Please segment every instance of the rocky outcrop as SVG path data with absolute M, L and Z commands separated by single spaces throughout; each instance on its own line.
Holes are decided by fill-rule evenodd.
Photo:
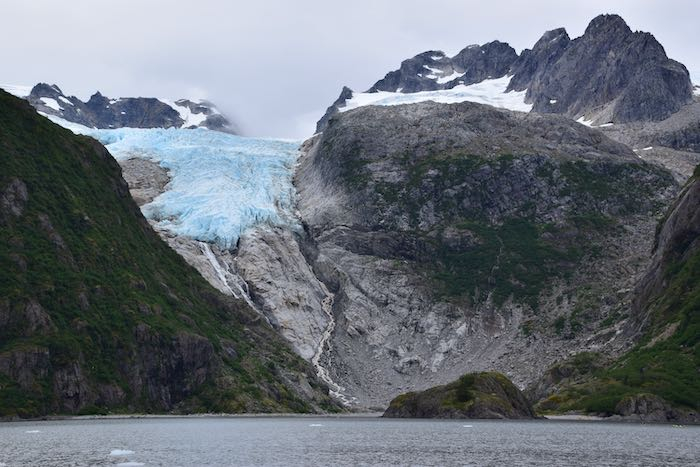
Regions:
M 336 115 L 302 158 L 295 180 L 299 193 L 299 209 L 310 239 L 316 246 L 309 258 L 315 272 L 335 295 L 336 328 L 331 341 L 332 377 L 365 406 L 381 406 L 399 393 L 446 383 L 467 372 L 498 369 L 522 386 L 535 380 L 548 366 L 574 350 L 604 348 L 614 354 L 627 344 L 614 340 L 619 319 L 627 314 L 633 284 L 646 265 L 654 227 L 653 215 L 669 202 L 677 187 L 668 173 L 642 162 L 629 148 L 564 117 L 514 113 L 472 103 L 446 105 L 426 103 L 391 107 L 366 107 Z
M 655 395 L 642 393 L 624 398 L 616 405 L 615 412 L 625 419 L 650 423 L 662 423 L 666 422 L 681 423 L 700 423 L 700 415 L 696 412 L 674 408 L 667 402 L 663 399 Z
M 326 111 L 322 117 L 317 123 L 315 132 L 318 133 L 322 132 L 325 128 L 327 124 L 328 119 L 333 115 L 339 112 L 340 108 L 345 106 L 347 100 L 351 99 L 353 95 L 353 91 L 346 86 L 344 86 L 338 98 L 326 110 Z
M 503 375 L 498 373 L 477 373 L 464 375 L 458 380 L 447 385 L 433 388 L 417 393 L 409 393 L 401 395 L 393 399 L 384 413 L 382 417 L 395 418 L 437 418 L 460 419 L 532 419 L 537 417 L 531 405 L 517 387 Z
M 126 127 L 135 128 L 194 128 L 199 127 L 232 133 L 237 132 L 234 126 L 211 102 L 205 101 L 194 102 L 185 98 L 173 102 L 150 98 L 109 98 L 98 92 L 92 95 L 86 103 L 74 96 L 65 96 L 58 86 L 38 83 L 26 98 L 37 110 L 45 114 L 59 117 L 65 120 L 92 128 L 102 128 L 106 129 Z

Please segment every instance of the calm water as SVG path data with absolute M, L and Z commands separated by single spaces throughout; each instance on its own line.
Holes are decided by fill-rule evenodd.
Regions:
M 61 421 L 41 422 L 0 423 L 0 466 L 45 465 L 75 466 L 80 465 L 367 465 L 661 465 L 698 465 L 700 461 L 700 427 L 675 427 L 667 425 L 643 425 L 584 422 L 552 422 L 384 420 L 373 418 L 193 418 Z

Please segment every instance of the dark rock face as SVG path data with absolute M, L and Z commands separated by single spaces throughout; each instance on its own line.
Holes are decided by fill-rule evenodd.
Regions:
M 382 417 L 393 418 L 437 418 L 460 419 L 529 419 L 536 418 L 533 408 L 518 388 L 502 374 L 496 373 L 478 373 L 464 375 L 458 380 L 447 385 L 433 388 L 417 393 L 409 393 L 401 395 L 392 400 Z
M 480 46 L 473 46 L 465 48 L 452 58 L 453 67 L 458 73 L 465 72 L 462 76 L 446 84 L 446 88 L 450 88 L 457 84 L 463 84 L 467 85 L 477 83 L 486 79 L 499 78 L 509 73 L 513 64 L 518 57 L 516 52 L 509 44 L 498 41 L 494 41 Z
M 649 269 L 637 287 L 634 304 L 635 318 L 640 323 L 644 323 L 650 318 L 647 312 L 654 299 L 663 293 L 668 283 L 667 271 L 672 265 L 685 262 L 700 250 L 700 178 L 697 176 L 686 186 L 678 200 L 669 213 L 657 234 L 653 259 Z
M 562 29 L 548 32 L 535 46 L 532 51 L 524 52 L 513 69 L 514 74 L 511 89 L 528 90 L 527 98 L 534 104 L 533 111 L 548 113 L 562 113 L 574 118 L 585 116 L 591 121 L 595 116 L 600 123 L 662 120 L 692 100 L 692 88 L 688 72 L 683 65 L 667 58 L 663 48 L 651 34 L 631 31 L 622 18 L 616 15 L 601 15 L 590 23 L 583 36 L 570 41 Z
M 39 83 L 31 91 L 27 99 L 36 109 L 47 114 L 57 116 L 66 120 L 86 126 L 105 129 L 126 127 L 135 128 L 179 128 L 187 124 L 183 118 L 188 112 L 199 117 L 188 128 L 202 127 L 213 130 L 233 133 L 237 132 L 234 125 L 221 114 L 212 103 L 205 101 L 195 102 L 183 99 L 171 103 L 167 103 L 155 98 L 127 98 L 111 99 L 98 92 L 91 96 L 87 102 L 83 102 L 74 96 L 66 97 L 58 86 Z

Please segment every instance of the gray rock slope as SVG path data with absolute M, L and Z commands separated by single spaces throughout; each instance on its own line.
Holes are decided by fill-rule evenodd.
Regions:
M 370 88 L 368 92 L 386 91 L 408 93 L 452 88 L 460 84 L 469 85 L 488 79 L 512 75 L 509 90 L 527 91 L 527 102 L 533 104 L 533 112 L 562 114 L 577 119 L 583 116 L 594 123 L 653 121 L 662 120 L 679 111 L 692 100 L 692 86 L 687 69 L 681 64 L 667 57 L 663 47 L 650 33 L 632 32 L 622 18 L 616 15 L 600 15 L 592 20 L 582 37 L 571 40 L 563 28 L 547 31 L 531 50 L 526 49 L 519 56 L 508 44 L 496 41 L 481 45 L 469 46 L 450 58 L 440 51 L 428 51 L 402 62 L 400 68 L 389 73 Z M 338 111 L 353 94 L 345 88 L 340 96 L 317 125 L 317 132 L 322 131 L 330 115 Z
M 471 103 L 447 105 L 424 103 L 406 106 L 361 108 L 331 117 L 325 131 L 314 139 L 301 161 L 296 177 L 301 215 L 307 230 L 306 258 L 335 297 L 333 312 L 336 324 L 327 354 L 332 378 L 363 406 L 382 406 L 399 393 L 446 383 L 469 371 L 498 370 L 509 376 L 522 387 L 532 381 L 552 363 L 580 350 L 602 350 L 616 355 L 630 343 L 616 339 L 629 313 L 632 287 L 648 263 L 656 216 L 678 189 L 670 173 L 644 162 L 627 147 L 565 117 L 515 113 Z
M 195 102 L 185 99 L 178 100 L 172 103 L 167 103 L 158 99 L 140 97 L 111 99 L 98 92 L 91 96 L 86 103 L 74 96 L 65 96 L 58 86 L 38 83 L 26 98 L 38 111 L 86 126 L 105 129 L 126 127 L 137 128 L 163 128 L 200 127 L 232 133 L 236 132 L 235 126 L 211 103 L 206 101 Z

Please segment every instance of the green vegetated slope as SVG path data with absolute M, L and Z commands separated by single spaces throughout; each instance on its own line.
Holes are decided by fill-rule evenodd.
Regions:
M 530 403 L 516 386 L 502 374 L 494 372 L 484 372 L 467 374 L 447 385 L 434 387 L 420 392 L 412 392 L 401 395 L 392 400 L 383 417 L 406 418 L 477 418 L 481 419 L 502 418 L 517 419 L 534 418 L 535 414 Z
M 27 103 L 0 90 L 0 416 L 33 416 L 55 413 L 149 412 L 244 411 L 310 411 L 336 408 L 309 366 L 292 353 L 286 344 L 245 303 L 219 294 L 154 233 L 130 196 L 119 167 L 103 146 L 89 138 L 75 135 L 38 115 Z
M 635 319 L 643 334 L 636 346 L 617 361 L 607 365 L 601 364 L 599 355 L 583 354 L 550 370 L 550 376 L 557 375 L 552 382 L 561 386 L 557 392 L 539 402 L 539 410 L 555 412 L 574 410 L 607 414 L 654 416 L 658 419 L 678 420 L 698 420 L 697 413 L 700 408 L 700 166 L 682 192 L 677 203 L 671 209 L 658 228 L 654 263 L 636 291 L 639 297 L 635 304 Z M 582 366 L 575 362 L 589 362 Z

